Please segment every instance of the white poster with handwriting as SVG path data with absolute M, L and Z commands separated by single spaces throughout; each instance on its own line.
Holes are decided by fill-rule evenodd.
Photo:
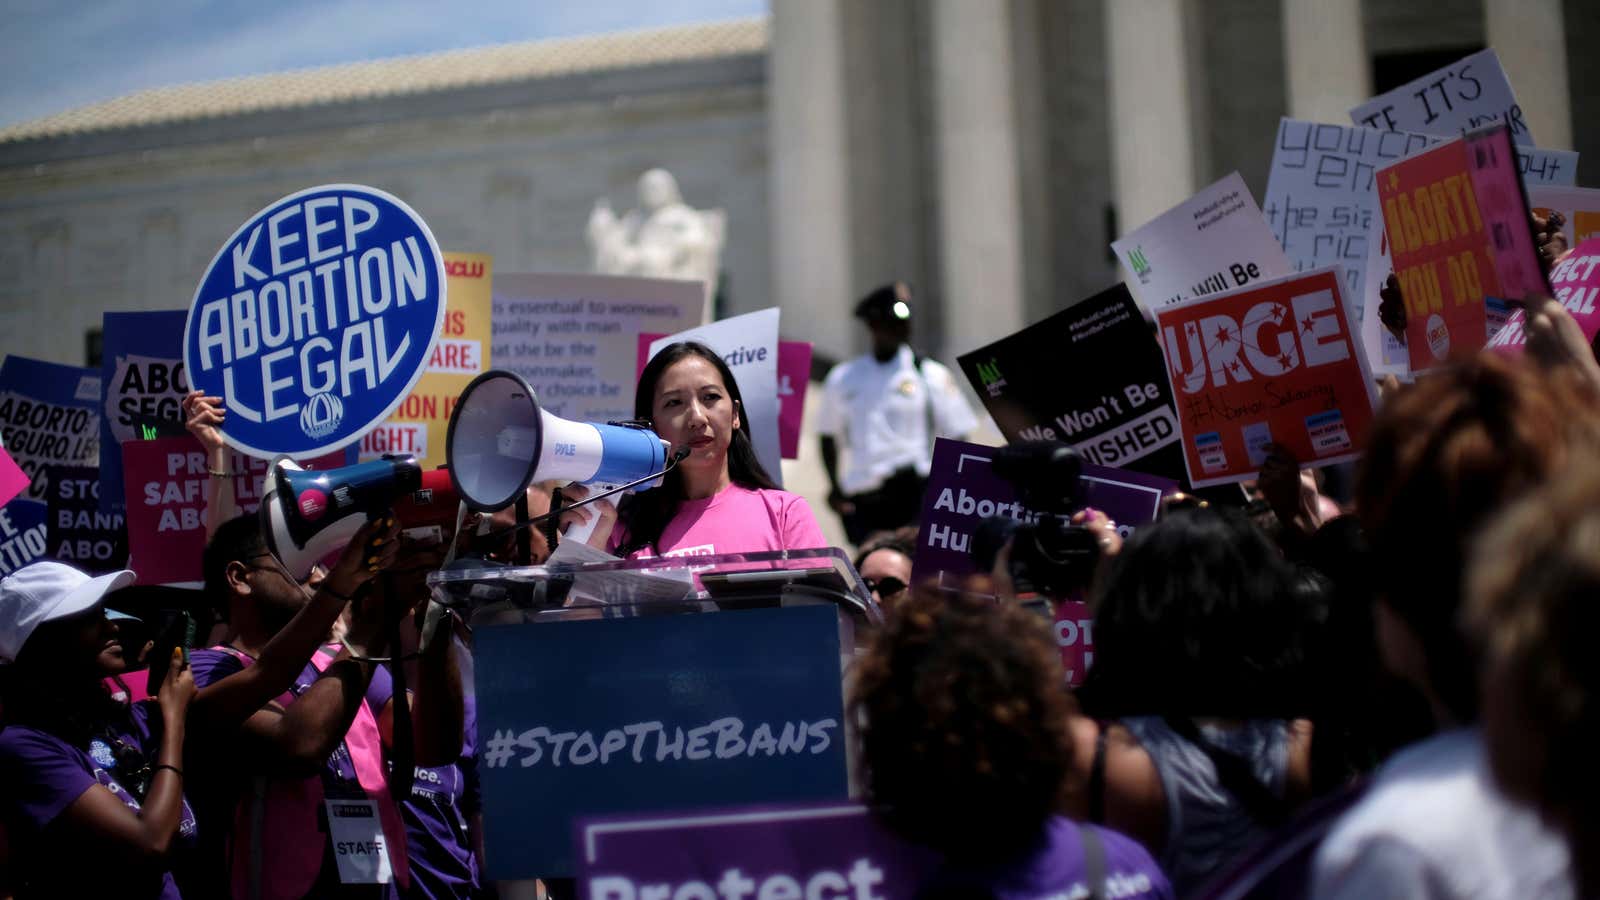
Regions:
M 535 391 L 542 409 L 572 420 L 605 422 L 633 419 L 636 380 L 634 366 L 640 333 L 671 333 L 699 320 L 704 299 L 701 282 L 592 275 L 506 274 L 495 272 L 492 287 L 492 356 L 495 366 L 521 375 Z
M 778 364 L 780 310 L 773 307 L 678 332 L 654 341 L 649 348 L 649 357 L 653 357 L 668 345 L 681 341 L 697 341 L 706 345 L 722 357 L 733 374 L 742 397 L 744 425 L 751 435 L 757 456 L 769 475 L 781 486 L 782 474 L 779 429 Z
M 1263 218 L 1259 207 L 1239 174 L 1234 172 L 1111 244 L 1129 279 L 1127 284 L 1144 307 L 1152 310 L 1183 300 L 1241 287 L 1258 280 L 1293 274 L 1294 269 Z
M 1382 130 L 1407 131 L 1447 136 L 1495 122 L 1506 122 L 1515 143 L 1532 146 L 1536 143 L 1523 118 L 1508 78 L 1494 50 L 1490 48 L 1480 51 L 1362 103 L 1349 112 L 1353 123 Z

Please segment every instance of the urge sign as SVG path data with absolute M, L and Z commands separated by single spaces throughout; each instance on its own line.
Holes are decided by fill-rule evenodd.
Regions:
M 1335 266 L 1157 310 L 1159 333 L 1182 430 L 1185 461 L 1192 484 L 1198 487 L 1255 478 L 1267 443 L 1284 446 L 1305 466 L 1319 466 L 1352 459 L 1359 452 L 1372 417 L 1373 396 L 1365 358 L 1355 351 L 1353 332 L 1342 293 L 1342 271 Z

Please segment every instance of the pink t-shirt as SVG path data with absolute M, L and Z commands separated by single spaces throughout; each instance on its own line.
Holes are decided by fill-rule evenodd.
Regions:
M 806 500 L 798 495 L 775 489 L 750 489 L 734 484 L 710 498 L 683 501 L 673 519 L 667 524 L 658 543 L 663 556 L 695 556 L 765 551 L 821 548 L 829 545 Z M 618 527 L 608 541 L 608 550 L 614 552 L 626 539 L 625 529 Z M 630 554 L 629 558 L 647 558 L 655 555 L 648 546 Z

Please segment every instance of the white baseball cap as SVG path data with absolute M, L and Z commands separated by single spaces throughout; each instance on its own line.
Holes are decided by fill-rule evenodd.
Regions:
M 30 636 L 40 624 L 72 616 L 92 608 L 101 602 L 107 593 L 133 583 L 136 578 L 134 571 L 125 570 L 96 577 L 92 577 L 70 566 L 55 561 L 42 561 L 27 565 L 0 581 L 0 665 L 13 664 Z

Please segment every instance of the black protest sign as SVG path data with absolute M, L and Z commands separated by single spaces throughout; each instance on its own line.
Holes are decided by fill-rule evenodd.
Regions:
M 49 557 L 93 574 L 117 571 L 127 567 L 128 541 L 124 515 L 120 512 L 114 513 L 102 512 L 100 500 L 100 471 L 94 468 L 53 466 L 48 468 L 49 478 L 47 501 L 47 541 Z
M 961 356 L 958 363 L 1007 440 L 1061 440 L 1073 446 L 1089 463 L 1157 475 L 1187 483 L 1178 424 L 1159 346 L 1126 286 L 1121 283 L 1001 340 Z

